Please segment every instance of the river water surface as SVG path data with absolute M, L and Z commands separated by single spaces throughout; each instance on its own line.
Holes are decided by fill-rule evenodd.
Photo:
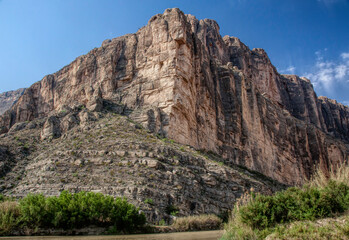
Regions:
M 124 235 L 120 235 L 98 236 L 47 236 L 43 237 L 39 236 L 25 237 L 1 237 L 0 239 L 2 240 L 6 239 L 11 240 L 18 240 L 22 239 L 27 240 L 66 240 L 70 239 L 75 240 L 137 240 L 135 239 L 144 240 L 215 240 L 219 239 L 222 235 L 224 231 L 202 231 L 198 232 L 186 232 L 176 233 L 154 234 L 144 234 Z

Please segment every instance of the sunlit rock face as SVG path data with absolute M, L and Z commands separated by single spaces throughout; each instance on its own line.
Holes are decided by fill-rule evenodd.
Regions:
M 2 133 L 8 132 L 15 123 L 27 121 L 57 113 L 66 106 L 70 107 L 83 106 L 93 111 L 100 111 L 106 103 L 118 106 L 118 111 L 127 115 L 152 131 L 173 139 L 177 142 L 220 154 L 229 162 L 239 164 L 287 184 L 300 184 L 311 175 L 316 167 L 327 170 L 330 165 L 337 164 L 348 160 L 349 124 L 349 108 L 332 100 L 317 97 L 309 80 L 292 75 L 280 75 L 270 61 L 265 51 L 261 49 L 251 50 L 236 37 L 220 37 L 218 24 L 210 19 L 199 20 L 174 8 L 152 17 L 147 24 L 135 33 L 104 41 L 101 46 L 80 57 L 56 73 L 47 76 L 27 89 L 14 106 L 1 117 L 0 123 Z M 54 128 L 56 132 L 61 132 L 56 137 L 68 130 L 67 124 L 57 123 Z M 55 120 L 44 125 L 43 136 L 49 136 Z

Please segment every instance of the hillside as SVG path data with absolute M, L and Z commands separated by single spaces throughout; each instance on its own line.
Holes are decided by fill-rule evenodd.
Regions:
M 0 153 L 2 158 L 0 169 L 1 176 L 0 185 L 1 192 L 6 195 L 17 197 L 22 197 L 29 193 L 43 193 L 48 196 L 57 195 L 64 190 L 68 190 L 72 192 L 87 191 L 101 192 L 115 196 L 125 196 L 133 203 L 144 211 L 151 222 L 157 222 L 162 219 L 169 220 L 171 211 L 179 211 L 178 216 L 184 215 L 206 213 L 224 214 L 228 210 L 232 208 L 234 201 L 251 188 L 264 193 L 270 193 L 282 189 L 284 186 L 261 175 L 236 166 L 226 166 L 223 159 L 211 153 L 205 153 L 197 151 L 190 147 L 178 144 L 172 140 L 155 136 L 128 118 L 112 112 L 105 111 L 97 113 L 78 107 L 74 109 L 61 111 L 56 116 L 52 116 L 47 119 L 58 117 L 67 121 L 71 119 L 71 130 L 56 140 L 49 136 L 45 141 L 40 138 L 47 132 L 41 128 L 46 119 L 36 120 L 21 125 L 21 130 L 1 135 Z

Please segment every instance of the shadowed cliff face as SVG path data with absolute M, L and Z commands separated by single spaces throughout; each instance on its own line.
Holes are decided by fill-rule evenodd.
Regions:
M 12 105 L 16 102 L 23 93 L 25 89 L 23 88 L 17 90 L 0 93 L 0 115 L 4 113 L 6 110 L 10 109 Z
M 152 131 L 199 149 L 210 150 L 223 156 L 229 162 L 239 164 L 262 173 L 286 184 L 300 184 L 313 173 L 315 165 L 327 170 L 329 165 L 348 161 L 349 121 L 349 108 L 330 100 L 317 97 L 309 80 L 292 75 L 279 75 L 262 48 L 251 50 L 235 37 L 220 37 L 218 24 L 212 20 L 198 20 L 193 16 L 183 14 L 179 9 L 168 9 L 163 13 L 152 17 L 147 24 L 136 33 L 104 41 L 101 47 L 79 57 L 69 65 L 29 87 L 15 105 L 0 118 L 3 133 L 7 132 L 15 123 L 31 120 L 56 113 L 66 106 L 72 107 L 82 105 L 91 110 L 99 110 L 102 100 L 121 106 L 122 112 Z M 65 131 L 70 129 L 57 121 L 57 126 Z M 54 120 L 44 125 L 52 125 Z

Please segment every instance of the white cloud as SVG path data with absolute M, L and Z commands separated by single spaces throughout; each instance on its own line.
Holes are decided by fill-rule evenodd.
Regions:
M 349 52 L 347 53 L 342 53 L 341 55 L 342 59 L 345 59 L 343 60 L 348 59 L 349 59 Z
M 281 70 L 280 71 L 281 73 L 286 74 L 295 74 L 296 67 L 295 69 L 295 67 L 291 65 L 291 67 L 290 65 L 287 69 Z
M 331 60 L 325 60 L 323 54 L 327 49 L 323 51 L 319 51 L 315 52 L 316 57 L 316 63 L 311 72 L 304 75 L 311 80 L 316 88 L 324 90 L 326 92 L 331 93 L 337 83 L 344 83 L 349 81 L 349 59 L 349 53 L 345 53 L 345 52 L 341 54 L 339 60 L 335 61 Z
M 340 79 L 344 78 L 346 75 L 348 71 L 348 66 L 342 64 L 337 66 L 336 65 L 335 72 L 335 78 Z

